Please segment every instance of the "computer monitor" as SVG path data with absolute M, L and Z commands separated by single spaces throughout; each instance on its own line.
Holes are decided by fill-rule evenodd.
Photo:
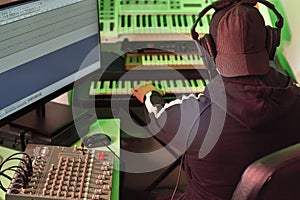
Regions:
M 100 68 L 100 49 L 98 0 L 12 0 L 10 1 L 0 1 L 0 93 L 1 97 L 0 104 L 0 127 L 12 120 L 63 93 L 69 90 L 75 82 L 97 72 Z

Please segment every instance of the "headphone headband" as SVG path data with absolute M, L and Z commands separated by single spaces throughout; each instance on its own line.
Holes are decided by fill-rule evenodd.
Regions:
M 213 9 L 216 11 L 223 9 L 233 4 L 238 3 L 245 4 L 251 6 L 255 6 L 258 2 L 261 3 L 273 11 L 277 18 L 275 25 L 279 30 L 280 31 L 283 26 L 283 19 L 282 15 L 278 12 L 273 4 L 265 0 L 221 0 L 219 1 L 214 3 L 210 5 L 205 8 L 198 14 L 198 18 L 197 19 L 194 23 L 191 29 L 191 35 L 194 40 L 198 40 L 199 36 L 195 29 L 200 20 L 209 10 Z
M 265 0 L 259 0 L 258 2 L 262 3 L 263 4 L 271 10 L 273 11 L 277 18 L 277 23 L 276 21 L 275 26 L 279 29 L 281 29 L 283 26 L 284 21 L 282 15 L 278 12 L 273 4 Z

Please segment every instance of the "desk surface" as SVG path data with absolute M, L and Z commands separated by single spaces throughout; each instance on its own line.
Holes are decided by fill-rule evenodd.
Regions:
M 112 142 L 109 146 L 119 157 L 120 153 L 120 120 L 116 119 L 103 119 L 99 120 L 95 123 L 91 125 L 89 133 L 87 135 L 95 134 L 100 132 L 109 135 L 111 138 Z M 120 182 L 119 184 L 120 179 L 119 168 L 119 162 L 118 158 L 115 158 L 115 168 L 113 173 L 112 200 L 118 200 L 119 198 L 119 188 Z M 15 150 L 0 146 L 0 154 L 3 159 L 18 151 Z M 1 189 L 0 191 L 0 200 L 4 200 L 5 198 L 5 194 Z M 1 179 L 3 184 L 4 185 L 8 185 L 9 183 L 7 179 Z M 81 139 L 71 146 L 76 146 L 74 145 L 80 146 L 81 144 Z M 106 151 L 110 151 L 105 147 L 100 147 L 102 148 L 96 148 Z M 13 165 L 16 163 L 11 162 L 9 163 Z M 17 162 L 16 162 L 17 165 L 19 163 Z

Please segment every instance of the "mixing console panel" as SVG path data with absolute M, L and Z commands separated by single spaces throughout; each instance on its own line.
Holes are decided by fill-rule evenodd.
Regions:
M 6 199 L 9 200 L 48 199 L 87 199 L 100 200 L 104 199 L 111 200 L 112 174 L 114 159 L 112 152 L 89 150 L 75 147 L 73 148 L 58 146 L 52 146 L 28 144 L 25 152 L 32 157 L 32 173 L 28 173 L 27 180 L 24 185 L 24 179 L 20 177 L 20 173 L 15 173 L 14 177 L 10 184 L 6 194 Z M 22 163 L 20 162 L 20 166 L 22 169 Z

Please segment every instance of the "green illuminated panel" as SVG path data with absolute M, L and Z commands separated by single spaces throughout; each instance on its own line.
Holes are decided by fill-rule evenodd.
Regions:
M 197 17 L 197 14 L 204 8 L 212 3 L 212 0 L 205 0 L 197 2 L 193 0 L 119 0 L 115 1 L 111 0 L 99 0 L 99 4 L 100 26 L 102 42 L 106 42 L 110 43 L 122 41 L 126 38 L 132 41 L 163 40 L 190 40 L 190 29 Z M 211 11 L 207 16 L 203 18 L 196 30 L 200 33 L 208 33 L 208 26 L 211 16 Z

